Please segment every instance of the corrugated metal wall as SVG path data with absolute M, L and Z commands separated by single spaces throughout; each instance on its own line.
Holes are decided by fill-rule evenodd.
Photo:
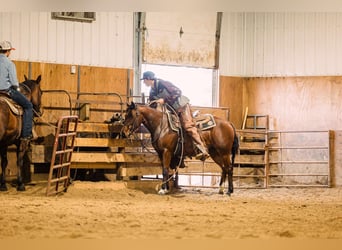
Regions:
M 342 69 L 342 18 L 342 13 L 325 12 L 327 13 L 269 12 L 265 13 L 257 12 L 236 13 L 228 12 L 223 14 L 220 49 L 220 74 L 226 76 L 304 76 L 327 75 L 341 75 Z M 10 40 L 18 50 L 10 56 L 15 60 L 46 62 L 124 68 L 133 68 L 133 51 L 134 33 L 133 12 L 96 12 L 96 21 L 89 23 L 75 22 L 51 19 L 51 12 L 0 12 L 0 40 Z
M 341 75 L 342 69 L 342 13 L 334 13 L 330 12 L 324 13 L 288 13 L 284 12 L 268 13 L 249 13 L 223 13 L 220 50 L 220 74 L 228 76 L 306 76 L 329 75 Z
M 0 12 L 0 40 L 10 40 L 17 50 L 10 55 L 13 60 L 34 61 L 56 63 L 86 65 L 122 68 L 133 68 L 133 39 L 134 35 L 133 24 L 133 12 L 96 12 L 96 20 L 91 23 L 73 21 L 57 20 L 51 19 L 51 12 L 9 12 L 11 13 Z

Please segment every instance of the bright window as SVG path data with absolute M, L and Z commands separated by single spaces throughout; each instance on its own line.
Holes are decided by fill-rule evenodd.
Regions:
M 173 66 L 157 65 L 149 64 L 143 64 L 141 70 L 141 74 L 146 71 L 151 71 L 155 73 L 156 77 L 171 82 L 181 89 L 183 94 L 189 98 L 191 104 L 196 106 L 213 107 L 213 69 Z M 149 87 L 146 87 L 142 80 L 141 83 L 141 91 L 147 98 L 149 95 Z

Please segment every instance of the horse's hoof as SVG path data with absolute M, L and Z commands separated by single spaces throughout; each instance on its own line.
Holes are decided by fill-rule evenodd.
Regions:
M 228 191 L 227 194 L 230 198 L 231 194 L 230 191 L 229 193 Z
M 26 190 L 24 185 L 20 185 L 17 187 L 17 191 L 25 191 Z
M 219 190 L 219 192 L 217 192 L 221 195 L 222 195 L 224 194 L 223 190 Z
M 169 191 L 165 189 L 160 189 L 158 192 L 159 195 L 164 195 L 168 193 L 169 193 Z
M 1 184 L 0 189 L 1 192 L 8 191 L 8 189 L 6 185 L 2 185 Z

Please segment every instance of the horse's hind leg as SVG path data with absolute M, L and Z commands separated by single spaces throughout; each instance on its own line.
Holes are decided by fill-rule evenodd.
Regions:
M 233 192 L 233 166 L 231 163 L 228 168 L 228 189 L 227 194 L 230 196 Z
M 219 194 L 224 194 L 224 184 L 226 180 L 227 172 L 225 167 L 222 167 L 222 171 L 221 176 L 219 187 Z
M 6 191 L 8 190 L 6 184 L 6 168 L 8 164 L 7 153 L 7 148 L 1 148 L 0 152 L 1 162 L 1 168 L 2 170 L 0 184 L 0 191 Z
M 222 170 L 222 172 L 220 184 L 219 194 L 223 194 L 224 192 L 224 188 L 223 186 L 226 180 L 228 174 L 228 186 L 227 195 L 229 195 L 230 196 L 233 191 L 233 166 L 230 162 L 230 160 L 228 157 L 224 157 L 223 160 L 223 166 L 221 166 Z

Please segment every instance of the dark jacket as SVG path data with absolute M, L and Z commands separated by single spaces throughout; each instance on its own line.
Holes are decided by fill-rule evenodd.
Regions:
M 156 79 L 153 86 L 150 91 L 149 100 L 151 101 L 163 98 L 165 102 L 171 106 L 176 110 L 180 107 L 184 106 L 185 104 L 189 103 L 189 99 L 187 97 L 183 96 L 181 90 L 176 86 L 170 82 L 162 80 L 163 79 Z

